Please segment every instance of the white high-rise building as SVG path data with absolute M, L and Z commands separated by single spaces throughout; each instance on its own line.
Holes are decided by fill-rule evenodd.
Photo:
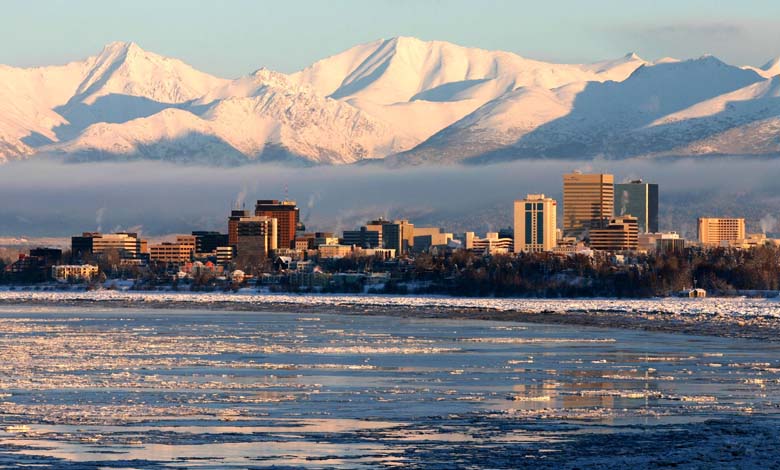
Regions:
M 546 198 L 544 194 L 528 194 L 524 200 L 518 200 L 514 202 L 514 253 L 551 251 L 555 248 L 557 240 L 557 223 L 556 219 L 557 203 L 553 198 Z

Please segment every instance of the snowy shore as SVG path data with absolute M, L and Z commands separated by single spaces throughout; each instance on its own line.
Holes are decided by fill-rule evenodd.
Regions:
M 462 298 L 427 296 L 258 294 L 253 292 L 225 293 L 100 291 L 17 291 L 1 290 L 0 304 L 13 304 L 102 305 L 108 307 L 135 308 L 205 309 L 220 311 L 265 311 L 331 313 L 461 319 L 472 319 L 571 324 L 602 327 L 634 328 L 668 332 L 775 340 L 780 337 L 780 302 L 771 299 L 715 298 L 697 300 L 672 298 L 635 300 L 619 299 L 564 299 Z

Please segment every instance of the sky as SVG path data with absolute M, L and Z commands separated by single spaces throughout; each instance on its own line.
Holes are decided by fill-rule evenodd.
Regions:
M 759 65 L 780 54 L 780 3 L 776 0 L 655 0 L 651 2 L 630 2 L 623 0 L 585 0 L 530 1 L 516 0 L 274 0 L 137 0 L 120 2 L 100 0 L 3 0 L 0 33 L 0 63 L 15 66 L 58 64 L 96 54 L 108 41 L 134 41 L 147 50 L 184 60 L 199 69 L 226 78 L 241 76 L 261 67 L 289 73 L 360 43 L 401 35 L 430 40 L 443 40 L 467 46 L 510 51 L 526 57 L 556 62 L 587 62 L 615 58 L 632 51 L 649 60 L 665 57 L 688 58 L 710 53 L 734 65 Z

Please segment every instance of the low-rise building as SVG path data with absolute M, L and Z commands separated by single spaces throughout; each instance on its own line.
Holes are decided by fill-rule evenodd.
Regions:
M 683 253 L 685 246 L 685 239 L 680 237 L 678 233 L 674 232 L 662 233 L 638 233 L 638 250 L 650 253 L 652 252 L 665 253 L 675 253 L 679 254 Z
M 372 248 L 368 249 L 356 249 L 355 251 L 359 256 L 370 257 L 377 257 L 386 260 L 394 259 L 396 257 L 396 253 L 394 249 L 380 248 Z
M 191 244 L 186 244 L 167 242 L 163 242 L 163 243 L 150 246 L 150 259 L 153 261 L 165 263 L 182 264 L 191 261 L 194 248 Z
M 436 247 L 446 247 L 453 238 L 453 233 L 442 232 L 442 229 L 437 227 L 414 227 L 413 249 L 417 252 L 427 252 Z
M 99 270 L 97 266 L 87 264 L 85 265 L 56 265 L 52 267 L 52 277 L 59 282 L 84 281 L 88 281 L 98 275 Z
M 363 248 L 376 248 L 382 246 L 382 241 L 381 230 L 369 229 L 366 225 L 357 230 L 348 230 L 344 231 L 341 241 L 341 244 L 348 245 L 352 245 Z
M 591 250 L 584 242 L 579 240 L 575 237 L 563 237 L 558 239 L 556 245 L 553 249 L 552 252 L 557 255 L 571 255 L 579 253 L 590 254 Z
M 221 265 L 227 264 L 227 263 L 231 262 L 234 256 L 234 251 L 232 246 L 218 246 L 215 251 L 216 255 L 217 263 Z
M 115 251 L 119 253 L 121 257 L 132 258 L 137 258 L 141 250 L 141 242 L 136 233 L 122 232 L 107 234 L 99 234 L 93 237 L 92 244 L 92 253 L 98 255 L 106 253 L 110 251 Z
M 513 242 L 512 238 L 500 237 L 498 232 L 488 232 L 484 238 L 476 237 L 473 232 L 466 232 L 464 237 L 466 241 L 466 248 L 475 252 L 487 255 L 504 254 L 509 253 L 513 251 Z
M 606 251 L 620 251 L 637 250 L 638 246 L 638 225 L 637 218 L 629 215 L 625 215 L 611 219 L 605 228 L 599 229 L 591 229 L 589 233 L 590 237 L 590 245 L 592 249 Z
M 350 255 L 352 252 L 352 246 L 343 245 L 337 244 L 323 244 L 318 246 L 318 251 L 319 257 L 323 259 L 328 259 L 343 258 Z

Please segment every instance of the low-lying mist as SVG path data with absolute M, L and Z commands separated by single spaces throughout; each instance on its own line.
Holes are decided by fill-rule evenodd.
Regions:
M 480 232 L 511 226 L 512 201 L 529 193 L 544 193 L 561 201 L 561 174 L 575 170 L 614 173 L 617 182 L 638 179 L 660 184 L 661 230 L 676 230 L 688 236 L 695 236 L 697 216 L 745 216 L 748 220 L 748 230 L 774 232 L 780 215 L 780 161 L 765 159 L 711 158 L 678 160 L 582 161 L 535 160 L 488 166 L 446 166 L 387 169 L 378 165 L 298 168 L 264 165 L 223 168 L 184 166 L 155 162 L 68 164 L 45 159 L 34 159 L 0 166 L 0 236 L 68 236 L 87 230 L 135 230 L 151 236 L 203 229 L 226 230 L 226 215 L 237 203 L 251 210 L 255 199 L 282 199 L 288 196 L 299 203 L 302 218 L 309 230 L 337 231 L 353 228 L 376 216 L 408 218 L 418 225 L 437 225 L 454 232 L 473 230 Z

